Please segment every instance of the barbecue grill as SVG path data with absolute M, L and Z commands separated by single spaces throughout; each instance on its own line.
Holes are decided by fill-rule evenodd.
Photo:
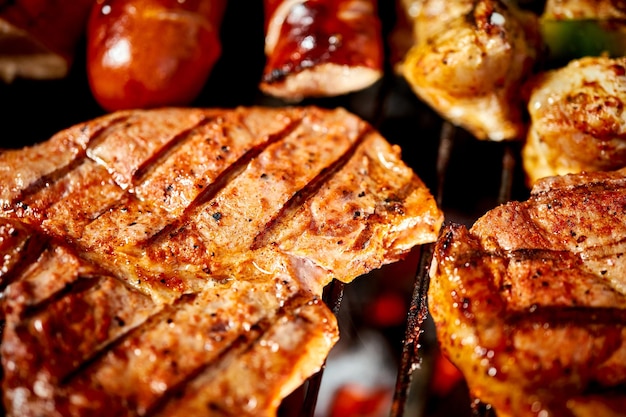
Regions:
M 450 125 L 419 100 L 389 65 L 384 78 L 367 90 L 335 98 L 307 100 L 299 104 L 313 104 L 323 107 L 344 107 L 371 123 L 391 142 L 402 146 L 404 159 L 431 189 L 446 216 L 446 222 L 457 222 L 469 225 L 487 210 L 507 200 L 527 198 L 528 193 L 519 161 L 520 144 L 512 142 L 499 143 L 478 141 L 463 130 Z M 345 286 L 336 281 L 326 289 L 325 300 L 339 318 L 341 337 L 337 350 L 343 345 L 365 345 L 368 339 L 363 331 L 374 331 L 390 355 L 384 381 L 391 388 L 387 404 L 390 416 L 487 415 L 490 407 L 470 399 L 462 381 L 447 393 L 450 397 L 439 398 L 432 395 L 433 361 L 437 351 L 433 325 L 427 314 L 428 269 L 433 244 L 416 248 L 405 261 L 384 268 Z M 80 45 L 71 73 L 65 79 L 50 81 L 15 80 L 11 85 L 0 85 L 2 136 L 1 147 L 20 147 L 44 140 L 61 129 L 104 113 L 91 96 L 86 80 L 83 41 Z M 264 63 L 262 1 L 230 0 L 223 25 L 223 54 L 203 92 L 193 105 L 208 107 L 231 107 L 242 105 L 282 106 L 287 103 L 261 95 L 257 87 Z M 335 359 L 332 352 L 326 367 L 285 400 L 281 415 L 322 416 L 330 399 L 327 387 L 332 378 Z M 375 328 L 365 316 L 380 290 L 391 287 L 401 296 L 404 319 L 401 323 Z M 395 4 L 390 1 L 380 1 L 379 8 L 386 38 L 395 24 Z

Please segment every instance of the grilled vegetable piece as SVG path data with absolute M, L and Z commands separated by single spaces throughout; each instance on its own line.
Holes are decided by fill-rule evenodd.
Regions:
M 477 138 L 497 141 L 523 138 L 525 134 L 523 115 L 524 104 L 520 92 L 522 83 L 530 75 L 542 46 L 536 15 L 519 9 L 502 1 L 486 0 L 445 2 L 445 6 L 452 2 L 451 7 L 445 7 L 440 0 L 427 0 L 423 2 L 410 2 L 407 12 L 414 20 L 415 45 L 408 51 L 399 69 L 415 93 L 443 117 L 467 130 Z M 420 7 L 409 8 L 413 4 L 420 4 Z
M 16 0 L 14 1 L 0 1 L 0 78 L 5 82 L 12 82 L 15 78 L 54 79 L 65 77 L 74 61 L 76 48 L 83 33 L 90 10 L 95 0 Z
M 607 55 L 611 57 L 626 56 L 626 21 L 578 20 L 555 20 L 541 19 L 541 33 L 548 50 L 550 60 L 556 62 L 564 62 L 588 56 L 594 56 Z
M 382 78 L 384 53 L 382 44 L 381 23 L 378 18 L 376 1 L 369 0 L 264 0 L 265 16 L 265 54 L 267 58 L 259 88 L 265 93 L 293 103 L 309 97 L 319 97 L 336 96 L 364 89 Z
M 87 30 L 87 69 L 89 84 L 95 99 L 105 110 L 112 111 L 124 109 L 180 105 L 189 105 L 200 93 L 221 53 L 220 26 L 226 6 L 226 0 L 97 0 L 90 15 Z
M 70 128 L 33 147 L 0 153 L 0 246 L 4 265 L 0 276 L 5 324 L 1 348 L 4 402 L 9 416 L 53 415 L 213 415 L 244 416 L 275 415 L 281 399 L 319 369 L 338 336 L 336 319 L 320 299 L 323 287 L 334 278 L 347 282 L 387 263 L 402 259 L 415 245 L 435 240 L 443 217 L 427 187 L 400 159 L 399 148 L 388 143 L 368 124 L 343 109 L 325 110 L 314 107 L 277 109 L 256 107 L 231 109 L 195 109 L 167 108 L 116 112 Z
M 527 139 L 522 149 L 523 165 L 530 185 L 542 177 L 584 171 L 612 170 L 626 166 L 626 115 L 623 110 L 626 100 L 626 58 L 610 58 L 602 56 L 581 58 L 570 62 L 567 66 L 538 74 L 527 85 L 529 93 L 528 109 L 531 121 Z
M 495 407 L 497 416 L 609 416 L 626 405 L 625 385 L 626 381 L 626 262 L 623 256 L 626 232 L 626 170 L 545 178 L 537 182 L 528 201 L 508 203 L 489 211 L 470 228 L 454 224 L 447 226 L 436 244 L 430 273 L 429 308 L 436 325 L 438 339 L 446 355 L 463 372 L 473 396 Z
M 549 54 L 549 59 L 556 65 L 565 65 L 571 60 L 589 56 L 597 56 L 605 54 L 614 57 L 626 56 L 626 8 L 619 2 L 611 0 L 547 0 L 540 21 L 541 32 Z

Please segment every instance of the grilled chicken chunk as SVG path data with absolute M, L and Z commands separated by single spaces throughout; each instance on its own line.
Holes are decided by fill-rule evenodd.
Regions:
M 611 58 L 610 57 L 586 57 L 572 61 L 567 66 L 542 73 L 534 77 L 528 85 L 529 93 L 528 109 L 531 119 L 528 135 L 522 151 L 524 168 L 530 185 L 542 177 L 587 171 L 612 170 L 626 166 L 626 115 L 623 108 L 626 103 L 626 57 Z
M 320 368 L 339 334 L 335 317 L 320 299 L 323 287 L 334 278 L 347 282 L 383 264 L 401 259 L 413 246 L 436 239 L 443 216 L 421 180 L 401 160 L 398 148 L 389 144 L 365 122 L 344 110 L 325 110 L 315 107 L 275 109 L 256 107 L 225 110 L 172 108 L 120 111 L 70 128 L 33 147 L 0 153 L 0 230 L 2 307 L 5 323 L 1 347 L 4 403 L 9 416 L 181 415 L 274 416 L 282 398 Z
M 429 308 L 436 325 L 438 339 L 443 350 L 464 374 L 471 392 L 477 398 L 494 406 L 498 416 L 609 416 L 626 407 L 626 260 L 626 169 L 618 171 L 577 174 L 542 179 L 535 186 L 529 199 L 523 202 L 511 202 L 489 211 L 468 230 L 464 225 L 447 225 L 436 245 L 430 273 Z
M 529 75 L 535 63 L 542 43 L 535 15 L 498 0 L 484 0 L 444 2 L 440 0 L 405 1 L 405 7 L 414 24 L 415 45 L 409 50 L 400 66 L 400 70 L 416 94 L 443 117 L 467 130 L 477 138 L 497 141 L 523 138 L 525 131 L 523 116 L 523 105 L 520 89 L 521 84 Z

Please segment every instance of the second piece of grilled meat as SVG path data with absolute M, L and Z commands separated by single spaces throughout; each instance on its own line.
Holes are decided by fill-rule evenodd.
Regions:
M 507 203 L 488 212 L 469 229 L 460 225 L 447 225 L 437 243 L 430 272 L 429 307 L 436 325 L 439 342 L 446 354 L 465 376 L 472 395 L 494 407 L 498 416 L 609 416 L 626 407 L 626 257 L 626 170 L 545 178 L 536 184 L 528 201 Z

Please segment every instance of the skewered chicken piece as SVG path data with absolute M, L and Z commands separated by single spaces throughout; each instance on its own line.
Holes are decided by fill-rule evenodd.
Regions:
M 626 406 L 626 256 L 626 168 L 620 171 L 588 173 L 546 178 L 537 183 L 527 201 L 509 203 L 493 209 L 477 221 L 469 230 L 464 226 L 452 224 L 444 229 L 436 245 L 430 272 L 429 309 L 436 325 L 438 339 L 445 353 L 464 375 L 472 395 L 495 408 L 498 417 L 517 416 L 571 417 L 575 416 L 604 417 L 623 414 Z
M 377 13 L 376 1 L 369 0 L 265 0 L 265 52 L 267 59 L 259 89 L 265 93 L 294 103 L 308 97 L 336 96 L 360 90 L 370 86 L 381 78 L 384 53 L 382 44 L 381 25 Z
M 491 0 L 443 2 L 443 0 L 405 2 L 405 10 L 414 20 L 415 45 L 410 49 L 400 67 L 401 72 L 417 95 L 445 118 L 469 131 L 477 138 L 497 141 L 522 138 L 525 134 L 522 99 L 520 95 L 520 86 L 532 70 L 542 44 L 535 14 L 520 9 L 501 1 Z
M 529 95 L 528 109 L 531 119 L 527 140 L 522 150 L 522 161 L 530 185 L 542 177 L 584 171 L 612 170 L 626 166 L 626 114 L 624 110 L 626 102 L 626 58 L 586 57 L 570 62 L 567 66 L 538 74 L 528 83 Z

